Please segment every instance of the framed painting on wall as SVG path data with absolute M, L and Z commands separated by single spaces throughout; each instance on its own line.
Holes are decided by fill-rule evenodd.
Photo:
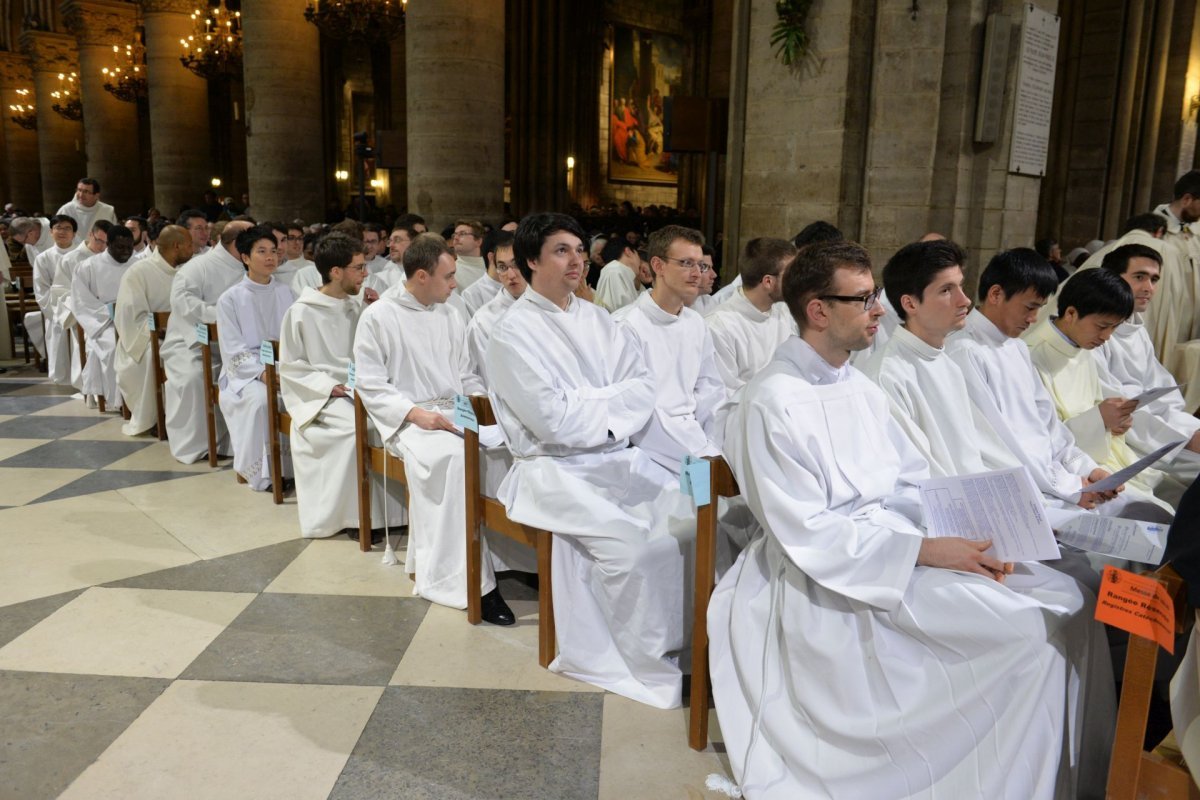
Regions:
M 617 25 L 613 29 L 613 47 L 608 108 L 610 114 L 608 181 L 675 186 L 678 178 L 678 157 L 664 150 L 664 129 L 671 96 L 681 94 L 685 44 L 679 37 Z

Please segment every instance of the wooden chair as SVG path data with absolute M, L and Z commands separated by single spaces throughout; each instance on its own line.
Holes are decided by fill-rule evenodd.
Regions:
M 201 342 L 203 373 L 205 385 L 205 406 L 208 443 L 208 460 L 211 468 L 218 467 L 216 413 L 219 408 L 219 386 L 213 368 L 212 350 L 218 339 L 217 323 L 206 324 L 208 342 Z M 243 484 L 247 481 L 234 470 L 236 483 Z
M 86 367 L 87 360 L 86 355 L 86 336 L 82 326 L 76 323 L 74 330 L 75 338 L 80 356 L 80 365 L 81 373 Z M 97 408 L 100 413 L 106 413 L 106 402 L 103 394 L 96 396 L 97 404 Z
M 1200 800 L 1200 791 L 1187 768 L 1176 764 L 1144 749 L 1148 713 L 1154 686 L 1159 644 L 1132 634 L 1129 638 L 1106 794 L 1108 800 Z M 1166 564 L 1151 575 L 1166 587 L 1175 602 L 1177 636 L 1184 631 L 1183 625 L 1193 613 L 1187 605 L 1184 581 L 1170 566 Z
M 150 344 L 152 363 L 154 374 L 155 397 L 157 416 L 157 438 L 161 441 L 166 440 L 164 386 L 166 382 L 166 375 L 161 356 L 161 343 L 165 340 L 166 330 L 170 315 L 169 311 L 153 312 L 154 330 L 151 331 Z
M 355 431 L 357 457 L 357 474 L 359 490 L 359 537 L 360 549 L 365 552 L 372 550 L 371 533 L 371 495 L 370 472 L 386 473 L 388 481 L 394 480 L 407 487 L 403 460 L 387 451 L 385 447 L 371 445 L 368 415 L 357 390 L 354 394 Z
M 25 325 L 25 314 L 38 308 L 33 296 L 32 267 L 26 263 L 12 264 L 12 283 L 6 287 L 4 295 L 10 330 L 10 357 L 15 359 L 17 355 L 17 340 L 21 339 L 23 350 L 24 362 L 29 363 L 32 357 L 38 369 L 43 369 L 43 361 L 40 353 L 34 348 Z
M 708 653 L 707 614 L 710 599 L 715 587 L 716 546 L 718 531 L 718 497 L 732 498 L 740 495 L 740 489 L 726 461 L 720 456 L 707 458 L 710 463 L 710 503 L 697 508 L 697 523 L 693 628 L 692 639 L 692 671 L 690 687 L 689 733 L 689 746 L 696 751 L 707 748 L 710 686 Z
M 267 405 L 269 440 L 269 457 L 273 496 L 273 502 L 277 505 L 283 502 L 282 446 L 280 440 L 280 435 L 290 437 L 291 416 L 282 407 L 280 392 L 280 380 L 277 367 L 279 356 L 279 341 L 270 339 L 272 351 L 272 363 L 264 365 L 267 394 Z
M 477 432 L 467 429 L 464 433 L 467 560 L 468 623 L 475 625 L 481 623 L 482 527 L 488 528 L 536 550 L 538 579 L 539 631 L 538 661 L 542 667 L 548 667 L 557 653 L 552 600 L 551 563 L 552 533 L 511 521 L 500 501 L 483 495 L 481 480 L 481 450 Z M 487 396 L 474 396 L 470 400 L 479 425 L 496 424 Z

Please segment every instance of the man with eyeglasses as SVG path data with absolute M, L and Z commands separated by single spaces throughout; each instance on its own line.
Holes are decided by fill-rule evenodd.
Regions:
M 456 259 L 456 278 L 457 286 L 456 293 L 461 296 L 464 291 L 485 275 L 486 266 L 481 254 L 481 249 L 484 232 L 482 223 L 475 220 L 459 220 L 454 223 L 453 238 L 453 248 Z
M 182 212 L 177 219 L 176 224 L 187 229 L 193 241 L 193 258 L 206 254 L 211 249 L 209 241 L 210 234 L 209 223 L 205 213 L 198 209 L 189 209 Z
M 498 291 L 474 313 L 467 329 L 468 349 L 472 371 L 482 379 L 486 388 L 488 383 L 486 353 L 491 333 L 495 325 L 504 314 L 524 293 L 528 284 L 515 263 L 513 252 L 514 233 L 502 230 L 491 234 L 490 241 L 489 264 L 497 276 Z
M 613 314 L 613 318 L 638 341 L 649 369 L 655 380 L 655 409 L 645 426 L 631 437 L 631 442 L 647 453 L 658 464 L 678 476 L 685 455 L 700 457 L 720 455 L 716 410 L 728 396 L 717 367 L 712 338 L 700 314 L 687 307 L 698 296 L 703 268 L 703 235 L 697 230 L 670 224 L 650 234 L 646 248 L 654 275 L 653 288 Z
M 689 308 L 704 316 L 717 305 L 718 301 L 712 292 L 716 276 L 716 271 L 714 267 L 714 249 L 706 244 L 702 247 L 701 274 L 699 285 L 699 292 L 696 298 L 689 304 Z
M 366 268 L 368 274 L 374 274 L 383 270 L 390 262 L 387 256 L 389 252 L 389 245 L 385 238 L 388 233 L 382 224 L 374 222 L 366 222 L 363 227 L 363 242 L 366 248 Z
M 46 324 L 46 342 L 48 378 L 52 383 L 64 385 L 72 382 L 71 342 L 66 333 L 73 322 L 70 312 L 62 310 L 63 293 L 55 292 L 53 287 L 55 273 L 60 261 L 75 250 L 74 240 L 76 228 L 75 220 L 65 215 L 56 215 L 48 221 L 54 245 L 38 256 L 33 263 L 33 278 L 35 298 L 42 311 Z M 78 363 L 73 370 L 78 375 Z
M 216 321 L 216 302 L 225 291 L 242 280 L 245 273 L 237 254 L 236 241 L 239 234 L 251 227 L 252 223 L 241 219 L 227 223 L 220 236 L 219 244 L 202 256 L 195 256 L 179 268 L 171 288 L 171 314 L 161 352 L 167 380 L 163 390 L 169 446 L 173 457 L 185 464 L 197 462 L 207 455 L 208 447 L 202 354 L 196 326 Z M 229 442 L 223 417 L 218 409 L 215 413 L 218 454 L 229 453 Z M 220 349 L 214 346 L 214 372 L 220 366 Z
M 403 255 L 419 234 L 416 228 L 409 226 L 404 227 L 395 227 L 388 242 L 389 252 L 389 263 L 380 271 L 367 275 L 363 285 L 365 290 L 370 290 L 380 295 L 392 287 L 403 282 L 405 278 L 403 263 Z
M 108 233 L 115 225 L 106 220 L 99 220 L 93 224 L 83 242 L 61 258 L 57 264 L 51 289 L 51 294 L 57 306 L 56 314 L 66 333 L 70 333 L 77 322 L 75 315 L 75 302 L 72 292 L 72 286 L 77 268 L 83 261 L 105 251 L 108 243 Z M 72 351 L 71 384 L 78 389 L 82 387 L 82 356 L 75 344 L 75 339 L 72 334 L 68 339 Z
M 740 259 L 739 270 L 742 283 L 728 298 L 709 313 L 705 319 L 712 335 L 721 377 L 731 395 L 739 389 L 770 361 L 776 348 L 794 332 L 794 324 L 784 305 L 779 302 L 782 297 L 782 282 L 786 267 L 796 254 L 796 247 L 787 240 L 763 237 L 749 241 Z
M 486 266 L 486 273 L 468 288 L 462 292 L 462 299 L 469 315 L 473 317 L 482 306 L 496 297 L 501 288 L 496 269 L 495 252 L 499 235 L 507 232 L 502 230 L 489 232 L 485 237 L 482 251 Z
M 105 221 L 116 225 L 117 219 L 114 208 L 100 200 L 100 182 L 94 178 L 86 177 L 78 181 L 74 197 L 57 210 L 57 214 L 70 216 L 76 220 L 78 227 L 75 241 L 80 242 L 96 221 Z
M 322 285 L 322 279 L 313 262 L 304 257 L 305 236 L 303 223 L 297 220 L 283 226 L 285 229 L 280 258 L 282 262 L 276 271 L 275 278 L 290 285 L 297 297 L 308 287 L 319 289 Z
M 366 273 L 364 244 L 337 231 L 324 237 L 315 249 L 315 267 L 323 278 L 320 289 L 306 287 L 284 316 L 280 336 L 280 383 L 284 404 L 292 420 L 290 439 L 301 537 L 307 538 L 328 537 L 344 530 L 357 541 L 358 512 L 354 407 L 348 375 L 357 323 L 363 306 L 353 298 L 359 294 Z M 382 484 L 373 473 L 372 518 L 382 527 L 384 494 Z M 389 499 L 394 508 L 390 519 L 398 523 L 403 519 L 403 505 Z
M 713 691 L 735 779 L 747 797 L 1070 797 L 1088 767 L 1103 781 L 1104 770 L 1092 762 L 1111 723 L 1088 706 L 1092 693 L 1113 691 L 1103 629 L 1093 619 L 1094 603 L 1072 579 L 1040 564 L 1023 565 L 1014 575 L 985 552 L 990 543 L 925 535 L 917 487 L 929 474 L 926 463 L 891 416 L 884 393 L 848 363 L 850 354 L 871 342 L 883 310 L 871 297 L 875 288 L 867 250 L 850 242 L 824 242 L 801 249 L 784 275 L 783 295 L 799 329 L 748 384 L 731 419 L 724 450 L 745 497 L 765 529 L 717 584 L 708 612 Z

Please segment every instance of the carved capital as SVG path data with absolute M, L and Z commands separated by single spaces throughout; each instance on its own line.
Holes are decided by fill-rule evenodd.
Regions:
M 196 0 L 142 0 L 142 6 L 144 13 L 148 14 L 155 13 L 179 13 L 189 15 L 196 9 L 197 4 Z
M 138 9 L 131 3 L 120 0 L 66 0 L 62 6 L 65 26 L 77 39 L 81 45 L 125 45 L 131 41 L 136 24 Z
M 33 70 L 56 72 L 78 71 L 78 50 L 75 38 L 66 34 L 35 30 L 26 30 L 20 34 L 20 50 L 31 58 Z
M 10 89 L 33 88 L 31 60 L 28 56 L 7 52 L 0 52 L 0 88 Z

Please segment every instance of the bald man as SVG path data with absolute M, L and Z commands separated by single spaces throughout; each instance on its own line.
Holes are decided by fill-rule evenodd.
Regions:
M 158 422 L 155 400 L 154 370 L 150 354 L 150 322 L 154 313 L 170 310 L 170 293 L 177 269 L 192 257 L 193 245 L 189 232 L 181 226 L 169 225 L 159 233 L 157 250 L 136 261 L 127 270 L 122 278 L 116 301 L 114 321 L 118 336 L 115 364 L 118 385 L 132 416 L 121 428 L 126 435 L 135 436 L 150 430 Z

